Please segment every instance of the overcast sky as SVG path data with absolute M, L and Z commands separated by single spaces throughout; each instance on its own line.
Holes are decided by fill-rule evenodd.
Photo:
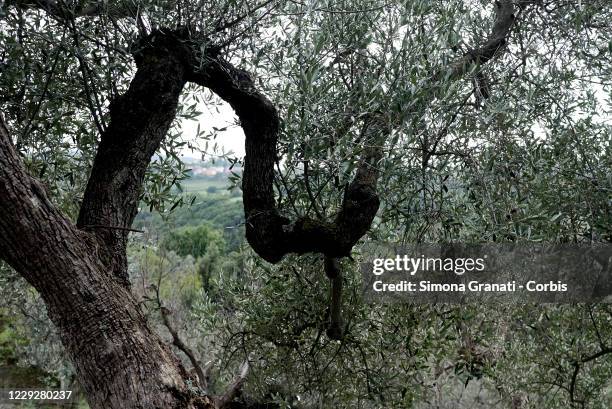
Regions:
M 245 139 L 243 131 L 240 127 L 235 125 L 237 118 L 229 104 L 223 102 L 219 105 L 209 106 L 203 103 L 199 104 L 198 109 L 202 114 L 195 120 L 182 120 L 182 127 L 184 138 L 193 144 L 197 144 L 201 149 L 205 149 L 205 141 L 197 140 L 196 136 L 198 124 L 199 123 L 201 130 L 206 131 L 211 130 L 215 127 L 220 128 L 227 127 L 227 131 L 220 133 L 217 139 L 213 141 L 209 141 L 209 146 L 207 150 L 208 154 L 220 154 L 221 151 L 234 153 L 230 156 L 243 157 L 245 153 L 244 146 Z M 188 148 L 183 148 L 182 153 L 187 157 L 191 157 L 200 158 L 199 152 L 193 152 Z M 217 152 L 212 151 L 215 141 L 218 145 Z

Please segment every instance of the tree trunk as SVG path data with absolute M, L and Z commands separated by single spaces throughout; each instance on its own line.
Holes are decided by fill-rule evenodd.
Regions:
M 100 230 L 74 224 L 63 216 L 50 201 L 42 184 L 28 175 L 13 146 L 8 130 L 0 115 L 0 207 L 4 212 L 0 217 L 0 255 L 40 293 L 47 307 L 49 317 L 56 326 L 62 341 L 75 367 L 78 378 L 92 409 L 111 408 L 211 408 L 215 406 L 209 398 L 195 396 L 188 387 L 189 375 L 167 345 L 149 327 L 127 283 L 127 264 L 125 260 L 126 227 L 132 223 L 146 166 L 174 117 L 174 111 L 183 84 L 184 64 L 179 63 L 166 44 L 156 44 L 140 54 L 139 69 L 129 90 L 122 98 L 120 108 L 111 113 L 109 133 L 103 135 L 96 162 L 108 156 L 105 145 L 115 153 L 114 161 L 98 167 L 106 178 L 99 177 L 94 165 L 93 180 L 84 199 L 81 218 L 86 223 L 105 223 Z M 109 180 L 97 190 L 100 180 Z M 130 121 L 127 113 L 133 114 Z
M 11 144 L 4 124 L 0 122 L 0 207 L 8 211 L 0 220 L 0 246 L 2 257 L 34 286 L 41 295 L 48 309 L 49 317 L 57 327 L 62 341 L 75 366 L 79 381 L 85 391 L 91 408 L 199 408 L 214 407 L 207 398 L 194 398 L 187 388 L 188 375 L 178 360 L 160 338 L 149 327 L 132 294 L 100 258 L 101 250 L 99 241 L 92 234 L 79 230 L 59 213 L 48 199 L 42 185 L 27 175 Z
M 80 278 L 79 283 L 71 283 L 76 287 L 57 289 L 39 289 L 49 309 L 49 315 L 57 327 L 63 344 L 71 356 L 81 384 L 92 408 L 178 408 L 205 407 L 205 405 L 197 406 L 193 403 L 185 382 L 189 378 L 185 370 L 166 344 L 148 326 L 133 296 L 106 273 L 99 273 L 99 263 L 94 260 L 71 254 L 63 260 L 65 272 Z M 64 295 L 70 290 L 73 295 L 69 303 Z

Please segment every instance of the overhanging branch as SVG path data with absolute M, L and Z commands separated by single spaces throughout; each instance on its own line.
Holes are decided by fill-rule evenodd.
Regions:
M 311 252 L 321 253 L 333 257 L 348 256 L 353 246 L 369 228 L 379 206 L 379 200 L 376 192 L 377 170 L 376 163 L 382 156 L 379 145 L 372 139 L 367 138 L 362 161 L 356 176 L 347 188 L 342 206 L 335 221 L 330 222 L 303 217 L 292 222 L 278 213 L 275 203 L 273 190 L 274 166 L 277 155 L 276 146 L 278 137 L 279 121 L 278 113 L 272 102 L 257 90 L 249 74 L 213 54 L 202 68 L 192 72 L 188 79 L 210 89 L 231 105 L 239 117 L 246 137 L 246 157 L 243 178 L 243 198 L 245 211 L 247 239 L 255 251 L 267 261 L 277 262 L 285 255 L 291 253 L 301 254 Z M 371 136 L 380 131 L 381 120 L 373 120 L 367 125 Z
M 491 33 L 484 44 L 470 51 L 464 56 L 437 73 L 434 77 L 435 80 L 440 80 L 445 74 L 451 79 L 455 79 L 467 73 L 474 64 L 479 65 L 485 63 L 499 55 L 506 44 L 509 35 L 516 19 L 515 10 L 515 1 L 511 0 L 494 0 L 495 8 L 495 19 Z

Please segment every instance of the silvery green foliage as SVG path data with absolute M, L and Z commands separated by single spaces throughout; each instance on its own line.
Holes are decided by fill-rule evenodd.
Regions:
M 607 306 L 494 305 L 472 306 L 394 304 L 390 305 L 363 304 L 361 278 L 353 264 L 344 262 L 346 296 L 343 311 L 348 328 L 343 341 L 334 341 L 325 337 L 328 282 L 322 273 L 323 261 L 313 257 L 286 260 L 281 266 L 270 268 L 256 262 L 243 270 L 247 280 L 220 279 L 217 283 L 221 297 L 217 303 L 205 298 L 195 305 L 194 313 L 199 319 L 200 336 L 210 341 L 207 357 L 217 363 L 215 377 L 227 382 L 243 360 L 250 359 L 252 373 L 245 387 L 245 400 L 258 402 L 267 401 L 298 408 L 325 407 L 504 408 L 520 402 L 526 408 L 549 408 L 578 406 L 580 400 L 588 408 L 604 408 L 610 405 L 610 378 L 612 363 L 608 350 L 612 314 Z M 570 389 L 577 362 L 580 368 L 574 384 L 573 401 Z
M 31 369 L 32 381 L 38 377 L 38 381 L 47 382 L 51 386 L 72 385 L 74 378 L 74 370 L 68 360 L 57 333 L 47 317 L 47 311 L 41 298 L 26 282 L 4 263 L 0 263 L 0 315 L 3 319 L 1 343 L 3 348 L 2 363 L 10 375 L 11 364 L 7 365 L 7 361 L 15 361 L 17 368 Z
M 611 7 L 601 2 L 563 2 L 520 15 L 523 20 L 511 38 L 508 50 L 493 63 L 473 69 L 465 79 L 431 81 L 436 72 L 477 45 L 486 35 L 491 16 L 489 2 L 412 2 L 403 5 L 366 2 L 339 5 L 293 4 L 290 15 L 279 16 L 276 29 L 265 32 L 269 41 L 252 46 L 256 59 L 244 61 L 253 65 L 261 86 L 276 100 L 283 117 L 278 193 L 287 213 L 334 215 L 362 147 L 358 137 L 363 115 L 379 109 L 401 118 L 401 125 L 386 141 L 380 186 L 383 208 L 370 237 L 408 242 L 453 240 L 589 242 L 610 240 L 610 88 L 609 29 L 605 22 Z M 609 405 L 610 354 L 588 363 L 570 394 L 574 357 L 565 350 L 579 339 L 582 354 L 595 353 L 602 347 L 591 336 L 610 320 L 604 309 L 588 322 L 581 308 L 542 308 L 541 312 L 555 317 L 554 342 L 513 326 L 513 319 L 529 313 L 529 308 L 452 308 L 433 318 L 435 308 L 417 313 L 417 330 L 390 313 L 399 307 L 365 307 L 349 296 L 345 307 L 354 327 L 340 346 L 319 336 L 325 317 L 326 285 L 319 260 L 291 259 L 278 268 L 264 269 L 252 279 L 265 283 L 241 303 L 245 316 L 238 315 L 239 328 L 227 329 L 234 353 L 255 348 L 261 358 L 261 378 L 251 384 L 264 397 L 273 387 L 277 399 L 305 405 L 419 406 L 434 393 L 438 358 L 443 368 L 451 367 L 461 382 L 482 382 L 493 398 L 535 407 L 579 406 L 578 398 L 589 408 Z M 420 367 L 402 347 L 419 330 L 433 335 L 432 343 L 417 340 Z M 361 353 L 380 366 L 373 389 Z M 551 371 L 544 384 L 539 383 L 540 372 L 553 357 L 565 363 Z M 369 350 L 360 351 L 354 339 L 362 337 Z M 404 391 L 387 378 L 393 375 L 400 377 Z M 355 269 L 348 267 L 347 281 L 357 280 Z M 380 313 L 384 317 L 380 327 L 369 326 Z M 412 308 L 405 306 L 399 316 L 408 316 Z M 385 342 L 398 333 L 399 343 Z

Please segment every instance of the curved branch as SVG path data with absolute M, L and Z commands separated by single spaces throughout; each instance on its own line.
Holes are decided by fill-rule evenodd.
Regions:
M 433 79 L 439 79 L 446 74 L 450 79 L 455 79 L 465 74 L 473 64 L 483 64 L 499 55 L 505 45 L 516 20 L 514 0 L 495 0 L 495 19 L 491 33 L 484 44 L 477 48 L 470 51 L 464 56 L 436 74 Z
M 101 139 L 84 195 L 77 223 L 78 228 L 86 229 L 90 226 L 108 226 L 109 229 L 95 229 L 96 236 L 106 244 L 107 253 L 106 262 L 118 278 L 127 285 L 127 263 L 125 251 L 129 229 L 136 214 L 146 170 L 153 156 L 174 120 L 180 94 L 186 81 L 187 50 L 178 33 L 155 32 L 140 41 L 134 53 L 137 70 L 128 90 L 110 104 L 110 123 L 102 134 Z
M 229 406 L 232 401 L 240 392 L 242 388 L 244 382 L 249 372 L 249 368 L 250 368 L 248 360 L 244 360 L 246 361 L 240 366 L 239 372 L 233 381 L 228 387 L 223 395 L 214 398 L 215 405 L 217 409 L 223 409 Z
M 303 217 L 293 221 L 281 215 L 276 208 L 273 191 L 274 167 L 279 127 L 278 113 L 272 102 L 256 89 L 254 82 L 247 72 L 235 67 L 215 54 L 211 53 L 205 56 L 203 64 L 189 75 L 189 80 L 210 89 L 231 105 L 240 119 L 246 138 L 246 157 L 243 178 L 243 196 L 246 221 L 246 236 L 250 244 L 259 255 L 270 262 L 277 262 L 287 253 L 298 253 L 317 252 L 333 258 L 348 256 L 353 246 L 369 229 L 378 209 L 380 201 L 376 191 L 378 172 L 377 166 L 382 157 L 382 147 L 393 126 L 381 113 L 371 114 L 366 122 L 364 133 L 364 150 L 356 175 L 345 191 L 344 200 L 335 220 L 330 222 Z M 467 72 L 469 66 L 475 63 L 482 64 L 497 56 L 505 43 L 515 19 L 513 0 L 496 1 L 496 16 L 491 34 L 485 43 L 434 76 L 439 79 L 445 72 L 451 77 L 457 77 Z
M 570 384 L 568 391 L 570 395 L 571 402 L 584 403 L 582 400 L 578 400 L 575 396 L 577 379 L 583 364 L 590 362 L 608 354 L 612 354 L 612 348 L 603 347 L 600 351 L 589 356 L 584 357 L 579 361 L 573 362 L 574 369 L 572 373 Z
M 354 179 L 347 188 L 342 206 L 334 222 L 329 222 L 303 217 L 293 222 L 281 215 L 276 208 L 273 191 L 274 165 L 277 155 L 276 147 L 279 128 L 279 116 L 272 102 L 257 90 L 249 74 L 217 56 L 211 55 L 204 66 L 190 74 L 189 80 L 210 89 L 231 105 L 240 119 L 246 138 L 246 157 L 243 178 L 243 196 L 246 221 L 246 236 L 253 249 L 268 262 L 278 262 L 285 254 L 315 252 L 334 257 L 348 256 L 353 246 L 369 228 L 379 206 L 379 199 L 376 193 L 377 170 L 376 163 L 382 156 L 380 148 L 371 138 L 366 137 L 364 156 Z M 371 136 L 379 132 L 382 121 L 373 119 L 366 127 Z

